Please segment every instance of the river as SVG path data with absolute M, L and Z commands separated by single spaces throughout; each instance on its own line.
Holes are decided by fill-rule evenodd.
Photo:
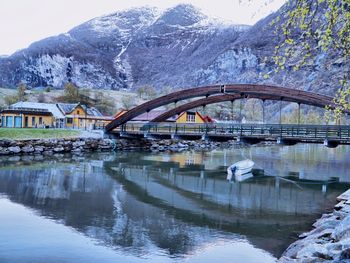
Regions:
M 350 150 L 345 146 L 329 149 L 319 145 L 297 145 L 286 147 L 277 146 L 255 147 L 239 149 L 224 149 L 200 152 L 186 151 L 179 153 L 126 152 L 77 155 L 35 156 L 16 156 L 0 158 L 0 262 L 202 262 L 227 262 L 264 263 L 274 262 L 301 232 L 310 230 L 313 222 L 323 213 L 331 210 L 336 202 L 336 197 L 349 188 L 350 176 Z M 245 158 L 253 159 L 258 169 L 264 169 L 265 175 L 259 175 L 242 182 L 227 181 L 225 172 L 228 165 Z

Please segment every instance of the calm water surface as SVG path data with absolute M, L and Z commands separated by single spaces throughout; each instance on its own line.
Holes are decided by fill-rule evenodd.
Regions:
M 217 150 L 209 152 L 155 153 L 135 153 L 97 154 L 80 156 L 26 157 L 12 157 L 0 158 L 0 262 L 199 262 L 229 262 L 262 263 L 275 262 L 287 246 L 302 232 L 310 229 L 313 221 L 335 204 L 335 197 L 350 187 L 350 148 L 342 147 L 330 149 L 314 145 L 298 145 L 290 147 L 280 147 L 276 146 L 244 149 Z M 246 157 L 254 159 L 257 168 L 264 169 L 267 176 L 256 176 L 243 182 L 227 182 L 225 173 L 227 166 Z

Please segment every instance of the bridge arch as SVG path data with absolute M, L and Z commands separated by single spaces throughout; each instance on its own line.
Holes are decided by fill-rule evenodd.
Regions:
M 201 99 L 184 104 L 174 108 L 158 116 L 149 122 L 155 123 L 158 122 L 163 122 L 172 117 L 185 111 L 191 110 L 191 109 L 199 107 L 217 103 L 221 102 L 234 101 L 238 99 L 242 99 L 241 95 L 235 94 L 233 95 L 229 94 L 226 94 L 222 95 L 217 95 L 206 98 Z M 267 100 L 280 99 L 279 97 L 265 96 L 255 95 L 257 96 L 247 96 L 243 97 L 244 98 L 258 98 L 263 100 Z
M 142 104 L 132 109 L 114 120 L 106 126 L 106 131 L 108 132 L 125 123 L 131 120 L 139 115 L 165 105 L 176 102 L 192 98 L 205 96 L 206 98 L 202 99 L 186 104 L 188 106 L 181 105 L 179 110 L 188 107 L 195 108 L 196 103 L 200 106 L 208 104 L 215 103 L 222 101 L 228 101 L 246 97 L 253 98 L 259 98 L 269 100 L 279 100 L 293 102 L 310 105 L 323 108 L 328 105 L 330 106 L 334 106 L 333 99 L 332 97 L 311 92 L 300 90 L 282 87 L 268 85 L 248 84 L 231 84 L 229 85 L 218 85 L 208 86 L 177 91 Z M 220 96 L 213 96 L 211 95 L 219 95 Z

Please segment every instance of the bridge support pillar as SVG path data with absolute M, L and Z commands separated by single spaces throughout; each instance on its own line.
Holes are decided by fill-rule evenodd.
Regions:
M 279 177 L 275 177 L 275 188 L 278 189 L 280 188 L 280 178 Z
M 171 139 L 174 139 L 172 140 L 177 139 L 178 139 L 178 136 L 174 133 L 171 134 Z
M 242 143 L 253 145 L 261 142 L 263 140 L 260 138 L 254 138 L 244 137 L 242 138 L 241 136 L 237 136 L 237 137 L 236 141 Z
M 323 145 L 329 148 L 336 148 L 339 144 L 338 142 L 329 140 L 327 139 L 325 139 L 323 143 Z
M 295 145 L 299 142 L 297 140 L 287 139 L 281 138 L 283 137 L 278 137 L 277 140 L 277 144 L 289 146 Z
M 283 139 L 280 137 L 278 137 L 277 140 L 277 144 L 282 144 Z

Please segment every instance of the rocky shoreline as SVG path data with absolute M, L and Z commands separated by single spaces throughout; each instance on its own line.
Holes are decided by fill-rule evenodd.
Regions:
M 0 140 L 0 156 L 13 155 L 49 155 L 63 153 L 76 153 L 96 151 L 109 151 L 113 149 L 115 145 L 113 141 L 108 139 L 92 138 L 78 138 L 74 139 L 49 139 L 27 140 Z
M 304 233 L 299 236 L 300 239 L 289 246 L 278 262 L 282 263 L 303 262 L 301 263 L 332 262 L 350 262 L 350 189 L 337 198 L 338 203 L 334 208 L 332 213 L 325 214 L 313 224 L 314 229 L 309 232 Z
M 176 140 L 163 140 L 133 139 L 117 139 L 117 140 L 98 138 L 76 138 L 74 139 L 49 139 L 27 140 L 0 140 L 0 156 L 21 155 L 48 155 L 64 153 L 79 153 L 99 151 L 125 151 L 136 150 L 165 151 L 180 151 L 188 149 L 201 150 L 206 150 L 223 147 L 229 147 L 234 145 L 239 148 L 242 144 L 235 141 L 223 142 L 216 142 L 201 140 L 196 141 Z

